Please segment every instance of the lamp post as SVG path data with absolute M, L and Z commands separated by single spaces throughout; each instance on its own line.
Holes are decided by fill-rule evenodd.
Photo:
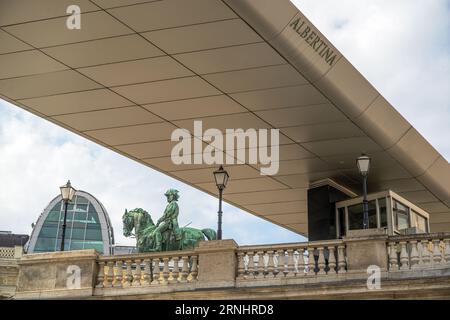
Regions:
M 229 176 L 226 170 L 225 171 L 221 165 L 219 169 L 220 170 L 214 171 L 214 176 L 216 185 L 219 191 L 219 201 L 218 220 L 217 240 L 222 240 L 222 199 L 223 191 L 225 188 L 228 181 Z
M 76 191 L 71 185 L 70 180 L 66 183 L 66 185 L 60 187 L 61 194 L 62 198 L 62 200 L 64 203 L 65 208 L 64 209 L 64 218 L 62 228 L 62 235 L 60 251 L 64 251 L 65 234 L 66 228 L 67 209 L 68 205 L 69 202 L 72 201 Z
M 365 229 L 369 229 L 368 203 L 367 196 L 367 178 L 370 167 L 370 164 L 371 158 L 363 154 L 359 157 L 357 159 L 357 163 L 358 169 L 363 178 L 363 228 Z

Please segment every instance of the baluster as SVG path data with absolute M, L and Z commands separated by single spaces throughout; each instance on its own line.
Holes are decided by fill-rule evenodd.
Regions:
M 299 250 L 297 249 L 293 249 L 292 254 L 292 274 L 294 277 L 298 275 L 300 271 L 299 270 Z
M 390 270 L 395 271 L 399 269 L 397 254 L 397 250 L 396 243 L 394 242 L 392 242 L 388 245 L 390 245 L 389 256 Z
M 107 262 L 108 270 L 106 280 L 105 287 L 111 287 L 113 286 L 114 274 L 114 261 L 109 261 Z
M 444 240 L 445 246 L 444 255 L 445 263 L 450 264 L 450 239 L 446 239 Z
M 281 271 L 285 277 L 289 274 L 289 262 L 286 260 L 289 260 L 289 258 L 287 250 L 281 250 L 280 252 L 280 256 L 282 271 Z M 280 264 L 280 261 L 279 262 Z
M 105 263 L 104 261 L 99 261 L 98 264 L 99 265 L 97 277 L 97 282 L 96 287 L 99 288 L 103 288 L 104 286 L 105 273 L 104 269 Z
M 192 280 L 190 281 L 197 281 L 198 271 L 198 264 L 197 262 L 198 256 L 192 256 L 192 265 L 191 272 Z
M 177 256 L 173 257 L 173 262 L 174 266 L 173 267 L 172 276 L 173 280 L 172 281 L 173 283 L 177 283 L 178 282 L 179 274 L 179 258 L 180 257 Z
M 308 275 L 315 275 L 315 261 L 314 252 L 314 248 L 310 247 L 308 247 Z
M 400 255 L 400 261 L 401 263 L 400 270 L 408 270 L 409 268 L 409 259 L 407 251 L 406 242 L 407 241 L 401 241 L 400 244 L 401 248 Z
M 163 260 L 163 270 L 162 275 L 163 277 L 162 284 L 166 284 L 168 283 L 168 279 L 170 274 L 169 266 L 169 262 L 170 258 L 168 257 L 164 257 Z
M 347 272 L 346 267 L 345 248 L 345 245 L 338 245 L 338 273 L 345 273 Z
M 268 250 L 270 251 L 267 251 L 268 256 L 267 271 L 267 276 L 270 277 L 274 277 L 274 265 L 273 254 L 274 254 L 273 250 Z
M 245 276 L 245 264 L 244 259 L 245 253 L 243 252 L 238 252 L 237 254 L 238 264 L 238 268 L 237 272 L 238 274 L 238 278 L 243 279 Z
M 116 271 L 114 287 L 122 288 L 123 270 L 123 262 L 122 260 L 118 260 L 117 262 L 116 260 L 117 273 Z
M 415 240 L 411 241 L 410 240 L 411 248 L 411 262 L 410 260 L 411 269 L 417 268 L 420 260 L 418 251 L 417 246 L 417 241 Z
M 305 255 L 304 257 L 305 250 L 304 248 L 300 248 L 298 251 L 299 255 L 298 256 L 298 274 L 301 276 L 303 276 L 307 274 L 307 266 L 305 263 Z
M 159 284 L 160 282 L 160 265 L 159 267 L 160 262 L 160 258 L 153 258 L 152 261 L 153 265 L 152 276 L 152 280 L 151 284 L 154 285 Z
M 439 239 L 435 239 L 431 242 L 433 242 L 433 261 L 435 264 L 439 264 L 441 263 L 442 255 L 440 249 L 440 241 Z
M 248 271 L 250 279 L 255 277 L 255 272 L 254 257 L 254 253 L 252 252 L 248 252 L 249 261 L 248 264 Z
M 141 282 L 141 285 L 149 285 L 151 280 L 151 260 L 147 258 L 143 260 L 144 264 L 144 268 L 143 279 Z
M 431 253 L 429 250 L 429 242 L 428 240 L 424 240 L 424 243 L 422 247 L 422 259 L 424 266 L 427 266 L 431 264 L 432 262 L 432 258 Z
M 125 280 L 124 287 L 128 287 L 131 286 L 132 278 L 133 280 L 132 271 L 132 261 L 130 260 L 126 260 L 126 269 Z
M 256 254 L 258 258 L 257 260 L 257 264 L 256 277 L 260 278 L 263 277 L 264 277 L 264 252 L 262 251 L 258 251 Z
M 325 268 L 326 267 L 324 253 L 324 249 L 323 247 L 319 247 L 318 249 L 319 253 L 318 262 L 318 275 L 326 275 Z
M 267 277 L 268 273 L 268 263 L 269 263 L 268 259 L 268 255 L 267 251 L 264 251 L 262 256 L 263 260 L 262 259 L 263 263 L 263 274 L 264 278 Z
M 188 266 L 188 256 L 182 256 L 182 265 L 180 278 L 180 282 L 185 283 L 187 282 L 187 278 L 189 273 Z
M 274 250 L 274 254 L 273 258 L 274 264 L 274 268 L 273 273 L 275 278 L 279 273 L 279 265 L 280 261 L 279 256 L 279 250 Z M 283 253 L 284 255 L 284 250 Z
M 286 267 L 284 273 L 285 276 L 294 276 L 296 272 L 295 268 L 295 264 L 294 257 L 295 250 L 291 249 L 287 249 L 289 250 L 286 250 L 287 256 L 287 262 Z
M 336 268 L 335 248 L 335 246 L 334 245 L 328 247 L 329 252 L 328 265 L 329 268 L 328 273 L 334 274 L 337 273 Z
M 135 273 L 134 271 L 132 286 L 140 286 L 141 284 L 141 264 L 140 266 L 141 260 L 139 259 L 135 259 Z
M 418 259 L 417 269 L 418 268 L 424 264 L 423 259 L 423 245 L 422 241 L 417 241 L 417 249 L 419 261 Z

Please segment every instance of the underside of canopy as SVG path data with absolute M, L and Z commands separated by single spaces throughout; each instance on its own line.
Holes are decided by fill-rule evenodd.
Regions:
M 237 164 L 224 166 L 231 176 L 224 197 L 226 201 L 248 212 L 303 235 L 308 233 L 307 191 L 312 182 L 328 178 L 359 194 L 361 180 L 354 160 L 363 152 L 373 157 L 369 180 L 369 191 L 392 190 L 429 212 L 432 231 L 450 231 L 450 165 L 380 94 L 289 0 L 124 0 L 44 0 L 40 1 L 8 0 L 0 2 L 0 97 L 39 116 L 136 161 L 213 195 L 218 194 L 212 172 L 219 166 L 206 164 L 176 165 L 169 158 L 175 142 L 170 142 L 171 134 L 177 127 L 193 131 L 194 120 L 203 120 L 203 128 L 280 129 L 280 160 L 278 174 L 271 176 L 261 176 L 258 164 Z M 81 30 L 69 30 L 66 25 L 68 6 L 76 4 L 81 8 Z

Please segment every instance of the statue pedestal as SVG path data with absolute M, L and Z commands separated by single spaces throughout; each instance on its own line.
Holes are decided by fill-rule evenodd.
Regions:
M 236 255 L 237 243 L 233 240 L 215 240 L 211 241 L 201 241 L 196 251 L 199 253 L 199 273 L 197 285 L 197 288 L 216 288 L 234 287 L 235 285 L 237 262 Z

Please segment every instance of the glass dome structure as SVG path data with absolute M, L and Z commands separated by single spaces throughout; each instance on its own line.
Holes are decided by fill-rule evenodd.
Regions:
M 73 250 L 94 249 L 98 252 L 104 255 L 111 255 L 113 250 L 114 240 L 113 229 L 107 212 L 103 205 L 94 197 L 90 194 L 86 192 L 78 190 L 75 194 L 74 199 L 68 204 L 67 215 L 67 223 L 65 241 L 65 251 Z M 60 195 L 52 200 L 42 213 L 33 229 L 28 245 L 27 252 L 32 253 L 60 251 L 62 227 L 64 216 L 64 204 Z

